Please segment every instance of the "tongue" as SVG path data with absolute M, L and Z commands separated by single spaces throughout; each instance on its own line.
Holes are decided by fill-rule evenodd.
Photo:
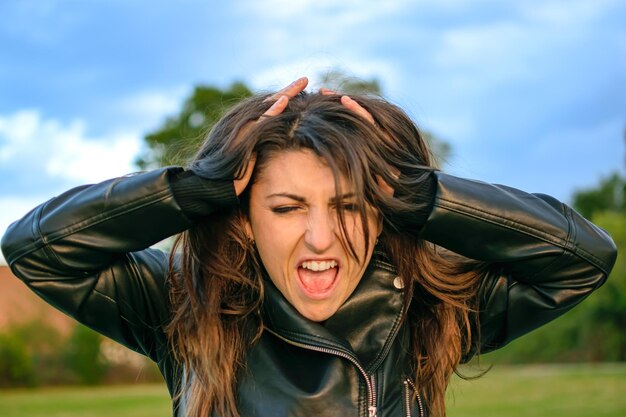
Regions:
M 336 276 L 337 272 L 337 268 L 331 268 L 327 270 L 323 271 L 312 271 L 308 269 L 299 268 L 299 272 L 300 278 L 305 287 L 310 291 L 315 292 L 322 292 L 326 290 L 331 287 Z

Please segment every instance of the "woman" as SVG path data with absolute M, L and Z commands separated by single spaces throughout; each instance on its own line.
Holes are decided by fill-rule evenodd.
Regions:
M 11 226 L 1 247 L 14 273 L 47 301 L 87 325 L 156 361 L 165 378 L 178 416 L 405 416 L 445 416 L 444 392 L 451 375 L 461 361 L 496 348 L 566 312 L 604 282 L 616 258 L 616 248 L 606 233 L 551 197 L 444 175 L 432 167 L 427 147 L 410 119 L 398 108 L 375 98 L 301 93 L 307 82 L 304 77 L 271 97 L 255 97 L 235 107 L 215 126 L 188 169 L 169 167 L 74 189 L 40 206 Z M 148 246 L 181 232 L 170 256 Z

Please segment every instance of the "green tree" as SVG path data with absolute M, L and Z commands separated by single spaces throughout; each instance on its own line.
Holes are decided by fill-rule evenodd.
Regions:
M 617 246 L 619 255 L 615 265 L 607 281 L 586 303 L 582 322 L 586 324 L 583 329 L 583 335 L 591 359 L 610 361 L 626 361 L 626 256 L 626 211 L 596 211 L 592 218 L 593 222 L 600 227 L 608 231 Z
M 608 177 L 604 178 L 600 181 L 599 185 L 591 189 L 582 190 L 575 193 L 573 200 L 573 204 L 574 208 L 587 218 L 593 218 L 595 213 L 609 211 L 626 212 L 624 197 L 626 193 L 626 179 L 618 173 L 614 172 Z
M 211 86 L 199 86 L 195 88 L 192 94 L 185 102 L 179 114 L 175 116 L 167 118 L 161 127 L 144 137 L 147 147 L 140 157 L 136 160 L 136 164 L 142 169 L 171 165 L 184 165 L 198 148 L 204 136 L 229 108 L 252 94 L 249 88 L 241 82 L 235 82 L 224 90 Z

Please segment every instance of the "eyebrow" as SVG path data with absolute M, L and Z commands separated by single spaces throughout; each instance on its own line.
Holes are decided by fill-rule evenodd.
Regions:
M 301 196 L 289 193 L 274 193 L 267 196 L 266 199 L 277 197 L 285 197 L 294 200 L 298 202 L 305 203 L 306 199 Z M 330 199 L 331 202 L 335 203 L 339 201 L 351 198 L 355 196 L 355 193 L 345 193 L 340 196 L 336 196 Z

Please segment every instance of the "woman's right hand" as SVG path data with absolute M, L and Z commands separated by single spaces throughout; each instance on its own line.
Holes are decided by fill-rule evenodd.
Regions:
M 266 99 L 269 102 L 274 101 L 271 107 L 258 119 L 256 123 L 261 122 L 264 118 L 276 116 L 282 113 L 286 107 L 290 99 L 294 97 L 305 89 L 309 81 L 307 77 L 302 77 L 291 83 L 291 84 L 277 92 Z M 247 165 L 246 170 L 242 178 L 233 180 L 236 194 L 238 197 L 245 189 L 249 183 L 253 172 L 256 160 L 256 156 L 253 156 Z
M 340 101 L 345 107 L 370 123 L 376 127 L 377 127 L 376 121 L 372 115 L 356 101 L 347 95 L 341 95 Z M 390 197 L 394 196 L 395 191 L 380 175 L 376 175 L 377 181 L 383 192 Z M 327 88 L 322 88 L 318 91 L 323 95 L 340 95 L 339 93 Z M 397 168 L 393 168 L 390 174 L 393 178 L 398 179 L 400 172 Z

